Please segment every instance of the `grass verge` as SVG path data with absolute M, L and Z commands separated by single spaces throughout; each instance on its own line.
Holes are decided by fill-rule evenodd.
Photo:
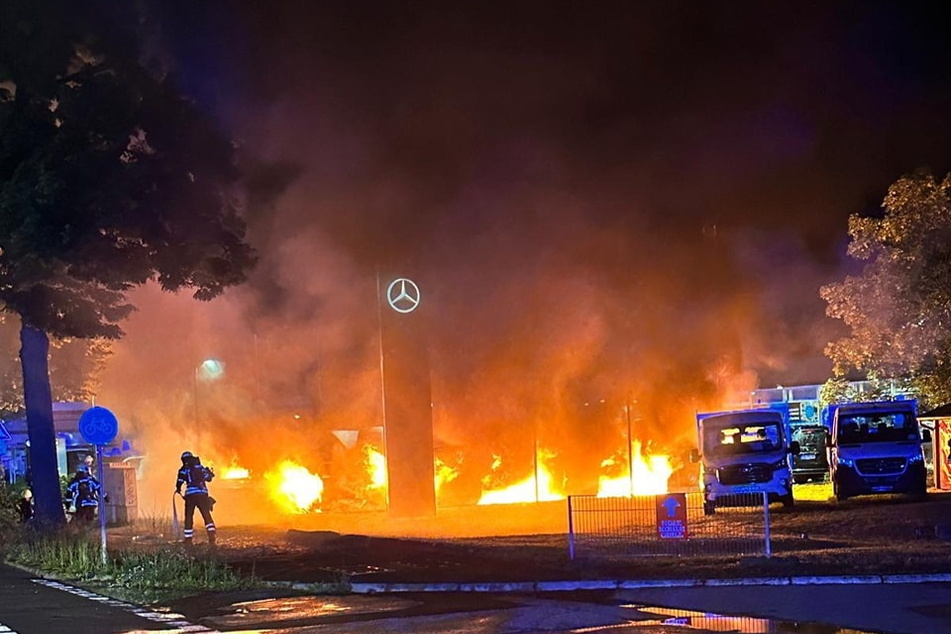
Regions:
M 23 531 L 18 539 L 6 547 L 5 558 L 9 562 L 37 570 L 57 578 L 94 586 L 104 594 L 137 602 L 152 602 L 204 592 L 244 590 L 265 587 L 256 576 L 239 574 L 216 557 L 212 551 L 191 553 L 181 548 L 169 547 L 148 552 L 108 551 L 105 564 L 102 560 L 100 545 L 89 533 L 72 531 L 68 527 L 58 533 L 47 535 Z

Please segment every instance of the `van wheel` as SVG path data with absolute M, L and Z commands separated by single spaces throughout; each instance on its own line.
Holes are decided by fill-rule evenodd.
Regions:
M 703 509 L 704 515 L 710 516 L 715 514 L 716 506 L 714 502 L 704 501 L 703 505 Z
M 795 503 L 794 498 L 792 493 L 782 496 L 780 499 L 784 508 L 793 508 Z
M 834 477 L 833 479 L 833 488 L 834 496 L 837 501 L 842 501 L 846 500 L 849 496 L 843 491 L 838 482 Z

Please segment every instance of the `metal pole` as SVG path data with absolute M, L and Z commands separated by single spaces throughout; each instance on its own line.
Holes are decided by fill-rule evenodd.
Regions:
M 763 496 L 764 524 L 765 546 L 765 553 L 767 558 L 771 558 L 771 547 L 770 524 L 769 499 L 768 493 L 764 491 L 762 494 Z
M 101 562 L 104 568 L 108 562 L 107 549 L 105 496 L 103 480 L 102 445 L 96 444 L 97 477 L 100 486 L 99 497 L 99 517 L 101 544 Z
M 538 466 L 538 450 L 537 427 L 536 423 L 533 422 L 533 465 L 534 473 L 535 499 L 537 504 L 540 500 L 539 489 Z
M 570 560 L 574 560 L 575 556 L 575 547 L 574 524 L 573 519 L 572 496 L 569 495 L 567 499 L 568 505 L 568 535 L 569 557 Z
M 382 319 L 382 291 L 379 268 L 376 269 L 376 294 L 378 314 L 378 336 L 379 350 L 381 413 L 381 425 L 383 432 L 383 450 L 387 472 L 386 504 L 388 510 L 390 506 L 390 498 L 391 492 L 389 472 L 388 434 L 386 419 L 385 369 L 384 341 Z
M 630 404 L 629 399 L 626 399 L 625 407 L 627 428 L 627 443 L 629 467 L 629 493 L 630 497 L 634 497 L 634 484 L 633 461 L 633 443 L 631 423 Z

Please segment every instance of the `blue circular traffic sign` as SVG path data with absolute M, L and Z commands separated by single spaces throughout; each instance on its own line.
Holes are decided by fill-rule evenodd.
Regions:
M 118 433 L 118 422 L 116 416 L 109 410 L 103 407 L 95 406 L 85 411 L 81 416 L 78 424 L 81 435 L 87 442 L 98 445 L 105 445 L 112 441 Z

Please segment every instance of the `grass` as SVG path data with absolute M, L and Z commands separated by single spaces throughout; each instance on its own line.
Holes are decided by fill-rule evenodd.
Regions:
M 122 598 L 135 597 L 136 601 L 160 599 L 209 591 L 230 591 L 263 587 L 262 582 L 253 575 L 240 575 L 209 552 L 190 553 L 182 548 L 166 547 L 146 552 L 136 552 L 127 550 L 107 551 L 107 558 L 104 564 L 97 535 L 67 527 L 61 531 L 51 535 L 35 534 L 22 530 L 20 537 L 7 547 L 5 554 L 7 561 L 38 570 L 55 577 L 78 582 L 91 582 L 99 589 L 113 589 L 112 595 Z

